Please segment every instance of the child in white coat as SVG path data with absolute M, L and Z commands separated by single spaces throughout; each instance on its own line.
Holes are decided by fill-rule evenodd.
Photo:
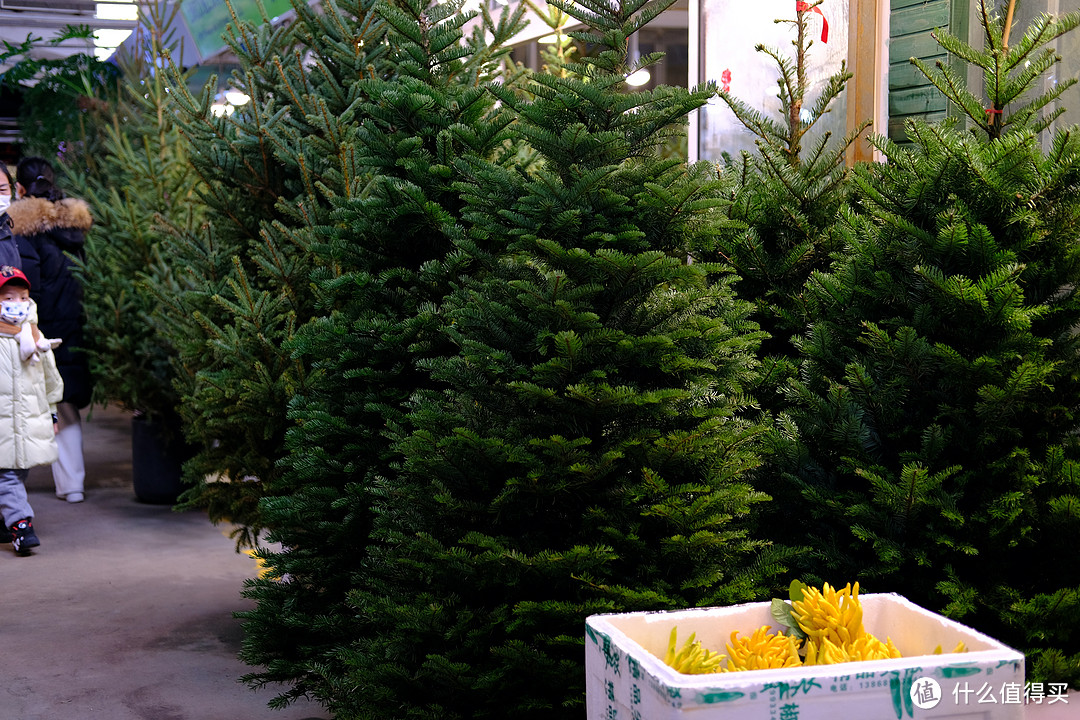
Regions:
M 55 406 L 63 396 L 63 385 L 50 346 L 19 340 L 30 311 L 29 282 L 21 270 L 4 265 L 0 269 L 0 426 L 13 429 L 0 435 L 0 509 L 16 555 L 27 555 L 40 544 L 33 527 L 33 511 L 28 500 L 25 484 L 30 467 L 53 463 L 57 459 Z

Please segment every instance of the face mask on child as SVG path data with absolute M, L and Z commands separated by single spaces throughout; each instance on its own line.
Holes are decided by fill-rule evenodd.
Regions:
M 22 324 L 26 319 L 29 314 L 30 308 L 30 301 L 5 300 L 0 302 L 0 320 L 11 324 L 18 325 Z
M 0 215 L 6 213 L 9 208 L 11 203 L 11 199 L 10 195 L 0 194 Z

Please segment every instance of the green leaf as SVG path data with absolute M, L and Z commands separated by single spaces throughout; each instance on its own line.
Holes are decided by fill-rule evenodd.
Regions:
M 794 579 L 789 586 L 789 597 L 792 602 L 798 601 L 802 601 L 804 597 L 804 592 L 809 586 L 797 579 Z
M 771 614 L 778 624 L 790 630 L 790 634 L 804 640 L 808 637 L 799 625 L 794 616 L 792 606 L 780 598 L 773 598 L 771 602 Z
M 785 627 L 791 627 L 792 623 L 791 608 L 786 602 L 778 598 L 773 598 L 771 602 L 771 613 L 776 622 Z

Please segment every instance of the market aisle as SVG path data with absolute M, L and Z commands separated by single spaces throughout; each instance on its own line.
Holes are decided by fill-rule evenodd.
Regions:
M 0 716 L 28 720 L 324 720 L 329 714 L 315 703 L 297 704 L 278 712 L 265 706 L 275 693 L 270 689 L 254 692 L 236 680 L 249 669 L 237 659 L 242 634 L 233 612 L 251 606 L 239 594 L 244 580 L 257 572 L 253 559 L 235 552 L 233 542 L 201 513 L 175 513 L 168 507 L 137 503 L 130 482 L 130 416 L 117 410 L 97 410 L 84 426 L 88 472 L 86 502 L 72 505 L 55 498 L 48 468 L 34 469 L 29 483 L 36 528 L 43 545 L 30 557 L 15 557 L 9 545 L 0 545 L 0 576 L 3 586 L 4 615 L 0 623 L 0 642 L 5 654 L 5 681 L 0 687 Z

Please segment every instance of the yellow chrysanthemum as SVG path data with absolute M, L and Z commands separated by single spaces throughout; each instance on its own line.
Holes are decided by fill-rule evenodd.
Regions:
M 853 586 L 849 584 L 839 592 L 825 582 L 822 591 L 812 587 L 804 588 L 803 599 L 791 603 L 794 616 L 800 627 L 817 647 L 821 648 L 826 640 L 839 647 L 855 642 L 864 635 L 863 622 L 863 610 L 858 598 L 858 581 Z
M 807 642 L 805 665 L 820 665 L 859 661 L 875 660 L 902 657 L 899 651 L 893 644 L 890 637 L 884 643 L 869 633 L 864 633 L 861 637 L 850 643 L 838 645 L 826 638 L 819 644 L 811 640 Z
M 962 641 L 959 641 L 955 648 L 950 652 L 955 653 L 962 653 L 967 652 L 966 644 Z M 939 644 L 932 653 L 935 654 L 942 654 L 943 650 L 941 645 Z
M 723 670 L 720 666 L 725 656 L 704 648 L 696 639 L 696 633 L 692 633 L 681 649 L 677 650 L 677 627 L 673 627 L 669 637 L 668 648 L 663 661 L 678 672 L 688 674 L 701 674 L 722 672 Z
M 863 610 L 858 597 L 859 586 L 857 582 L 838 590 L 825 583 L 821 590 L 802 585 L 802 599 L 791 602 L 791 615 L 807 637 L 804 650 L 805 658 L 800 657 L 800 641 L 796 636 L 769 632 L 769 625 L 763 625 L 749 636 L 739 637 L 738 631 L 732 632 L 726 655 L 704 649 L 693 633 L 679 650 L 676 627 L 671 632 L 664 662 L 681 673 L 696 674 L 780 668 L 900 658 L 901 654 L 888 636 L 884 643 L 863 628 Z M 961 641 L 952 652 L 966 652 L 966 646 Z M 939 645 L 933 653 L 939 654 L 943 651 Z M 721 666 L 726 658 L 726 667 Z
M 772 633 L 768 633 L 769 626 L 762 626 L 750 636 L 739 638 L 737 631 L 731 633 L 731 641 L 726 647 L 729 655 L 727 671 L 753 670 L 799 666 L 801 662 L 798 652 L 798 641 L 792 636 Z

